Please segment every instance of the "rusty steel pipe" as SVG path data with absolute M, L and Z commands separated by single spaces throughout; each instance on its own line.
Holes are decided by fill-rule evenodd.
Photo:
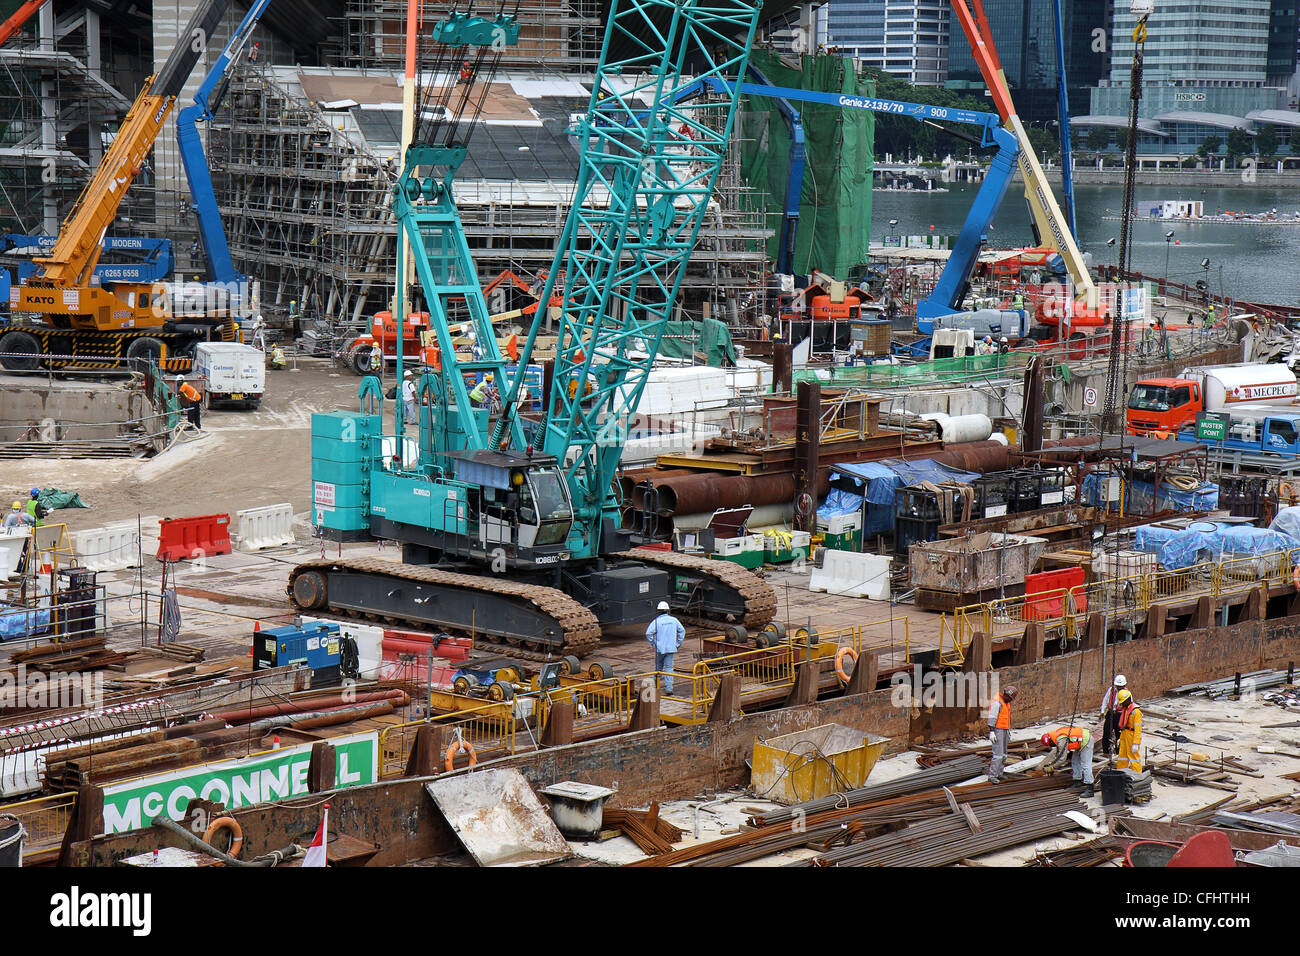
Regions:
M 659 511 L 672 514 L 691 514 L 721 508 L 749 505 L 756 506 L 793 501 L 795 494 L 795 482 L 792 474 L 774 474 L 753 476 L 701 473 L 697 475 L 672 477 L 654 481 L 653 487 L 657 490 Z
M 404 706 L 409 703 L 409 694 L 397 689 L 384 690 L 359 693 L 345 698 L 342 693 L 298 701 L 292 701 L 216 712 L 211 715 L 232 724 L 246 723 L 260 718 L 322 710 L 332 707 L 387 701 L 395 701 L 397 706 Z

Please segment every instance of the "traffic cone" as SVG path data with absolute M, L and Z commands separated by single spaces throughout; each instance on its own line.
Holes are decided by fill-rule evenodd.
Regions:
M 255 620 L 253 631 L 254 635 L 260 632 L 260 621 Z M 254 656 L 254 648 L 252 643 L 250 641 L 250 648 L 248 656 Z

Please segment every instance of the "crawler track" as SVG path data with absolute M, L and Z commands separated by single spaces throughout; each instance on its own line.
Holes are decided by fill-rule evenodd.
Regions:
M 597 618 L 586 608 L 559 590 L 495 577 L 440 570 L 429 566 L 403 564 L 371 558 L 311 561 L 292 570 L 287 588 L 291 604 L 300 611 L 329 613 L 420 628 L 435 626 L 473 636 L 476 642 L 488 642 L 508 656 L 529 660 L 546 660 L 559 655 L 583 656 L 599 643 L 601 632 Z M 488 633 L 478 627 L 468 628 L 463 622 L 438 620 L 432 615 L 425 617 L 403 612 L 399 607 L 389 612 L 333 603 L 327 588 L 321 589 L 318 581 L 343 573 L 393 581 L 405 581 L 451 591 L 476 593 L 486 595 L 482 612 L 485 618 L 492 600 L 499 600 L 514 608 L 525 607 L 552 623 L 548 633 L 540 637 L 505 637 Z
M 749 629 L 760 629 L 774 618 L 777 609 L 775 593 L 769 584 L 748 570 L 731 562 L 671 552 L 641 549 L 617 553 L 618 557 L 651 565 L 695 572 L 705 577 L 711 578 L 740 595 L 745 605 L 744 617 L 738 623 Z

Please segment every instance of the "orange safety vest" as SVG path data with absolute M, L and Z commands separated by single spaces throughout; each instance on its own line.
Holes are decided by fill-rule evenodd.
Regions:
M 186 382 L 181 385 L 179 392 L 188 402 L 197 402 L 200 398 L 198 391 L 193 388 L 190 384 Z
M 1011 710 L 1010 705 L 999 692 L 998 699 L 1000 706 L 995 725 L 996 729 L 1010 729 L 1010 719 Z
M 1129 730 L 1132 726 L 1134 713 L 1137 709 L 1136 704 L 1131 701 L 1121 709 L 1118 720 L 1118 729 L 1121 731 Z
M 1068 737 L 1067 748 L 1070 752 L 1081 749 L 1090 736 L 1087 728 L 1075 726 L 1067 727 L 1062 726 L 1048 733 L 1049 738 L 1054 746 L 1058 744 L 1059 740 L 1062 736 Z

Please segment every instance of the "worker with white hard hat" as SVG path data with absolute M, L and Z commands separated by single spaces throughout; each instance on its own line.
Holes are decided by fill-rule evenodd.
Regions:
M 201 396 L 197 389 L 188 383 L 182 375 L 177 375 L 174 380 L 175 390 L 182 405 L 186 410 L 189 421 L 196 429 L 201 429 Z
M 1111 685 L 1107 689 L 1100 706 L 1099 715 L 1102 732 L 1102 754 L 1109 756 L 1113 751 L 1113 745 L 1117 741 L 1119 732 L 1117 727 L 1119 710 L 1117 697 L 1120 691 L 1127 687 L 1127 681 L 1124 674 L 1116 674 Z
M 402 394 L 406 424 L 414 424 L 418 427 L 419 422 L 416 398 L 416 386 L 412 372 L 408 369 L 403 373 Z
M 647 640 L 653 645 L 655 654 L 655 670 L 666 694 L 673 693 L 673 662 L 675 653 L 680 649 L 685 637 L 684 627 L 670 612 L 670 606 L 666 600 L 662 600 L 657 604 L 658 615 L 650 623 L 646 631 Z

